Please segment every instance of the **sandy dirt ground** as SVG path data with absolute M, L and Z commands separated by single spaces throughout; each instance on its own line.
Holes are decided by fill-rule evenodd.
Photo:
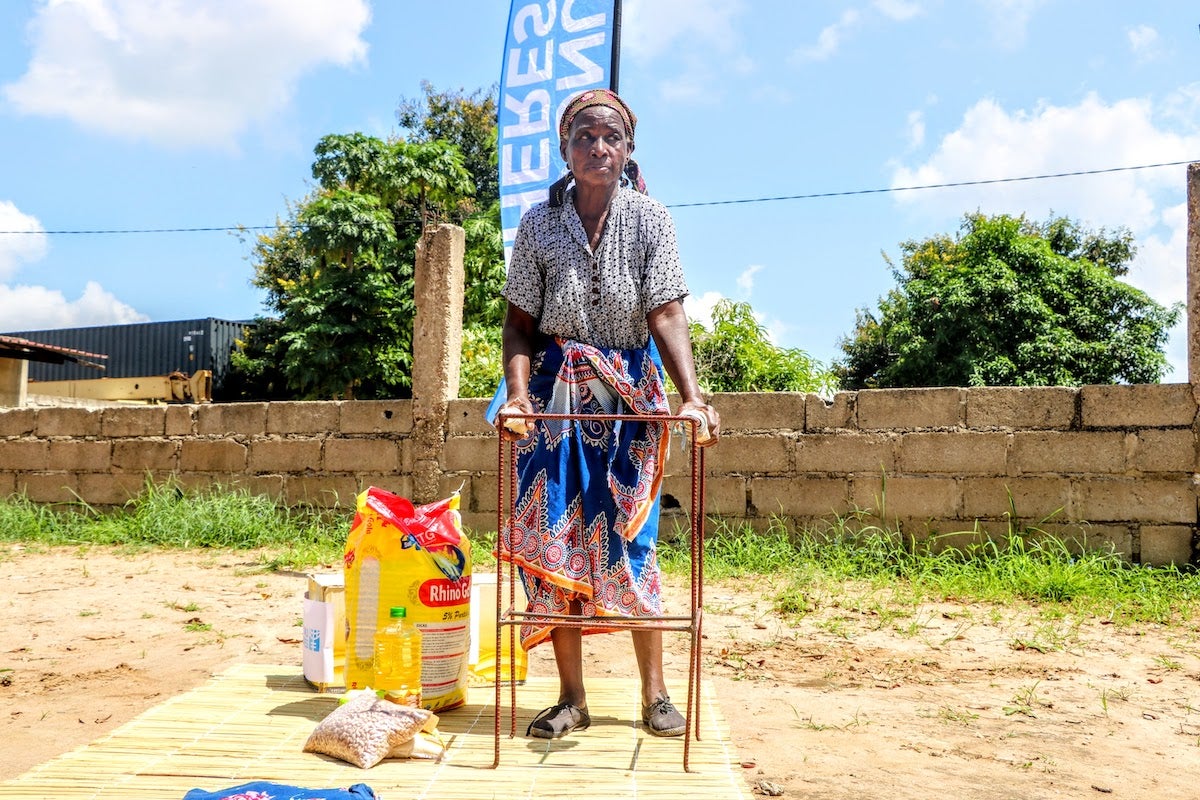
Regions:
M 732 740 L 750 793 L 794 798 L 973 798 L 1195 798 L 1200 767 L 1200 623 L 1132 628 L 1096 620 L 1052 619 L 1032 608 L 942 604 L 896 609 L 851 586 L 830 597 L 808 596 L 811 613 L 790 620 L 773 612 L 770 599 L 780 588 L 765 581 L 709 584 L 706 588 L 704 669 L 732 729 Z M 102 548 L 33 550 L 9 545 L 0 550 L 0 782 L 106 733 L 167 698 L 196 686 L 233 663 L 299 663 L 304 574 L 260 572 L 247 554 L 161 551 L 133 556 Z M 636 674 L 627 635 L 613 634 L 585 639 L 588 675 Z M 668 633 L 667 671 L 685 681 L 686 637 Z M 553 675 L 548 647 L 531 653 L 531 674 Z M 671 587 L 676 604 L 685 596 L 683 587 Z

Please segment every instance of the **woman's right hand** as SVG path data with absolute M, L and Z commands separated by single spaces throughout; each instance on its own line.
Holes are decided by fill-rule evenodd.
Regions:
M 501 406 L 498 412 L 499 431 L 502 439 L 509 441 L 515 441 L 526 437 L 533 429 L 534 421 L 523 418 L 519 415 L 535 413 L 528 395 L 519 395 L 510 398 Z

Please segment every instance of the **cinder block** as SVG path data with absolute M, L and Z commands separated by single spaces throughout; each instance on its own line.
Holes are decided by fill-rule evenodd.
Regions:
M 1076 483 L 1077 517 L 1092 523 L 1126 521 L 1157 523 L 1176 523 L 1195 524 L 1197 517 L 1196 491 L 1188 475 L 1175 480 L 1148 478 L 1083 479 Z
M 195 434 L 196 426 L 196 405 L 169 405 L 166 410 L 165 429 L 167 436 L 190 436 Z
M 704 503 L 706 515 L 738 516 L 746 514 L 747 504 L 747 480 L 739 477 L 710 477 L 705 480 Z M 664 480 L 662 492 L 662 507 L 664 511 L 676 503 L 683 513 L 690 513 L 692 506 L 692 482 L 690 477 L 669 477 Z
M 498 447 L 496 437 L 474 436 L 450 436 L 446 442 L 442 455 L 442 469 L 447 472 L 493 472 L 497 469 Z
M 244 473 L 246 465 L 247 449 L 244 444 L 230 440 L 186 440 L 181 442 L 179 455 L 180 469 L 184 472 L 227 473 Z
M 353 439 L 331 438 L 325 441 L 323 465 L 326 472 L 372 473 L 393 474 L 400 471 L 400 453 L 396 442 L 390 439 L 372 438 L 357 438 Z
M 140 406 L 136 407 L 107 407 L 102 410 L 102 432 L 104 436 L 116 438 L 129 437 L 160 437 L 165 435 L 166 406 Z
M 450 497 L 457 491 L 460 495 L 460 511 L 476 510 L 471 505 L 471 499 L 473 495 L 473 479 L 470 475 L 454 474 L 444 474 L 438 480 L 437 500 Z M 492 505 L 496 504 L 493 497 Z
M 1125 438 L 1123 433 L 1090 431 L 1082 432 L 1018 432 L 1013 434 L 1009 460 L 1009 472 L 1014 475 L 1055 473 L 1060 474 L 1119 474 L 1125 472 Z
M 1027 541 L 1043 541 L 1050 539 L 1062 543 L 1069 552 L 1076 553 L 1088 551 L 1112 551 L 1127 561 L 1131 560 L 1133 540 L 1132 526 L 1125 524 L 1064 523 L 1060 524 L 1046 524 L 1037 526 L 1038 530 L 1027 532 Z
M 708 401 L 720 414 L 722 431 L 731 433 L 736 432 L 768 431 L 801 432 L 805 426 L 805 394 L 796 392 L 764 392 L 760 393 L 716 393 Z
M 1080 387 L 1083 428 L 1179 427 L 1191 426 L 1196 416 L 1197 407 L 1190 384 L 1141 384 L 1137 385 L 1098 385 Z
M 1184 525 L 1142 525 L 1140 529 L 1140 556 L 1139 563 L 1154 566 L 1174 565 L 1182 567 L 1190 563 L 1195 555 L 1193 547 L 1196 531 L 1195 527 Z
M 1157 429 L 1141 430 L 1136 433 L 1132 465 L 1136 469 L 1145 472 L 1200 472 L 1200 466 L 1197 462 L 1197 449 L 1196 436 L 1191 428 L 1179 428 L 1177 429 Z
M 23 495 L 29 500 L 36 503 L 67 503 L 76 501 L 77 479 L 73 473 L 57 472 L 26 472 L 17 477 L 17 493 Z
M 339 430 L 345 435 L 360 434 L 407 434 L 413 430 L 412 400 L 374 400 L 372 401 L 346 401 L 339 404 L 340 410 Z
M 969 428 L 976 429 L 1005 428 L 1027 429 L 1051 429 L 1066 430 L 1071 428 L 1074 422 L 1079 389 L 1071 387 L 973 387 L 966 390 L 966 423 Z
M 115 469 L 126 472 L 143 473 L 147 471 L 172 471 L 178 468 L 179 443 L 175 440 L 151 439 L 138 439 L 134 440 L 118 440 L 113 443 L 112 456 L 112 465 Z
M 9 408 L 0 410 L 0 437 L 18 437 L 31 435 L 36 429 L 38 409 L 30 408 Z
M 910 518 L 917 519 L 946 518 L 959 518 L 961 500 L 958 482 L 954 478 L 934 477 L 905 477 L 887 476 L 886 483 L 879 478 L 853 478 L 851 482 L 851 499 L 853 507 L 871 511 L 873 515 L 885 520 Z
M 108 472 L 112 464 L 112 444 L 107 441 L 93 441 L 69 439 L 56 439 L 49 442 L 47 456 L 47 469 L 52 470 L 77 471 L 93 472 L 91 471 Z
M 469 503 L 468 495 L 464 493 L 464 504 L 470 511 L 496 513 L 498 502 L 498 480 L 495 472 L 478 475 L 455 475 L 454 479 L 461 481 L 465 478 L 468 482 L 465 492 L 469 492 Z M 506 499 L 511 502 L 511 497 L 507 496 L 508 488 L 506 486 Z
M 286 473 L 305 473 L 317 470 L 321 463 L 322 443 L 320 439 L 271 438 L 253 440 L 250 444 L 248 463 L 249 472 L 258 474 L 281 472 Z
M 100 409 L 62 407 L 64 408 L 48 408 L 40 409 L 37 418 L 37 436 L 42 437 L 93 437 L 100 436 L 102 415 Z
M 266 432 L 267 403 L 255 402 L 253 403 L 221 403 L 200 405 L 196 409 L 196 433 L 200 435 L 212 435 L 225 436 L 239 434 L 246 436 L 257 436 Z
M 494 434 L 494 429 L 485 417 L 487 408 L 490 403 L 490 398 L 465 398 L 452 400 L 448 403 L 447 420 L 448 434 L 453 435 L 481 435 Z
M 288 505 L 304 505 L 325 508 L 340 508 L 353 509 L 360 487 L 354 476 L 306 476 L 286 476 L 284 483 L 284 494 Z
M 895 452 L 898 436 L 893 434 L 864 434 L 846 433 L 803 434 L 796 439 L 795 461 L 797 474 L 814 473 L 844 474 L 862 472 L 881 474 L 895 471 L 897 462 Z
M 964 402 L 965 390 L 957 388 L 918 388 L 904 389 L 862 390 L 857 394 L 857 409 L 858 425 L 861 430 L 953 428 L 962 426 L 965 419 Z
M 133 472 L 129 473 L 83 473 L 78 476 L 78 491 L 81 498 L 90 505 L 119 506 L 139 496 L 145 488 L 147 477 L 145 473 Z
M 791 451 L 794 445 L 790 437 L 778 435 L 731 435 L 722 438 L 717 444 L 709 449 L 706 455 L 706 469 L 710 475 L 787 473 L 791 467 Z
M 270 498 L 278 502 L 285 502 L 285 496 L 284 485 L 285 479 L 283 475 L 250 475 L 240 480 L 238 484 L 251 494 Z
M 0 440 L 0 463 L 3 469 L 21 472 L 43 470 L 47 469 L 48 447 L 48 442 L 44 440 L 14 440 Z
M 817 394 L 807 394 L 805 404 L 805 431 L 811 433 L 831 430 L 854 429 L 858 428 L 857 415 L 857 392 L 837 392 L 828 403 Z
M 494 512 L 466 512 L 461 515 L 464 529 L 469 537 L 492 534 L 496 533 L 497 517 Z
M 964 516 L 968 518 L 990 517 L 1002 518 L 1014 512 L 1019 519 L 1037 522 L 1050 518 L 1071 519 L 1071 483 L 1069 479 L 1056 477 L 984 477 L 963 480 L 962 484 Z
M 14 473 L 8 472 L 0 472 L 0 499 L 11 497 L 16 493 L 16 477 Z
M 849 480 L 842 478 L 757 478 L 750 483 L 750 516 L 763 517 L 781 516 L 792 517 L 827 517 L 846 514 L 849 503 Z
M 333 433 L 339 429 L 340 421 L 340 404 L 335 402 L 298 402 L 273 402 L 268 405 L 267 412 L 266 431 L 271 434 L 300 434 Z
M 959 432 L 910 433 L 901 437 L 899 443 L 899 473 L 914 474 L 1002 475 L 1006 473 L 1009 434 L 1003 433 Z

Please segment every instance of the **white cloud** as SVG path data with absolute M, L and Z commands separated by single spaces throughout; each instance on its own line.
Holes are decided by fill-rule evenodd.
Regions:
M 10 285 L 0 284 L 0 318 L 4 330 L 32 330 L 141 322 L 148 321 L 148 317 L 121 301 L 94 281 L 89 281 L 78 299 L 68 301 L 61 291 L 41 286 Z
M 23 77 L 3 87 L 3 95 L 19 113 L 68 118 L 83 127 L 119 137 L 177 146 L 200 145 L 229 147 L 245 128 L 286 108 L 302 75 L 325 64 L 350 65 L 365 60 L 367 44 L 359 37 L 371 18 L 366 0 L 206 0 L 197 3 L 174 0 L 59 0 L 40 4 L 28 32 L 34 54 Z
M 944 136 L 931 156 L 922 165 L 895 167 L 892 187 L 1031 176 L 1083 170 L 1144 165 L 1188 159 L 1200 150 L 1200 133 L 1193 124 L 1179 131 L 1158 126 L 1149 100 L 1127 99 L 1108 105 L 1093 93 L 1074 106 L 1040 105 L 1033 110 L 1009 112 L 990 99 L 981 100 L 966 112 L 958 129 Z M 1183 167 L 1171 169 L 1138 170 L 1049 180 L 1017 182 L 944 190 L 896 193 L 897 201 L 933 218 L 957 217 L 977 209 L 986 213 L 1027 213 L 1036 219 L 1052 211 L 1098 226 L 1128 226 L 1136 235 L 1158 225 L 1162 197 L 1177 198 L 1184 188 Z
M 674 52 L 684 45 L 690 50 L 711 48 L 725 53 L 733 47 L 732 33 L 735 29 L 734 21 L 745 11 L 745 4 L 739 0 L 626 0 L 622 8 L 621 44 L 623 53 L 641 61 L 647 61 L 669 52 Z
M 923 12 L 919 3 L 906 0 L 874 0 L 872 4 L 879 12 L 890 19 L 898 21 L 905 21 Z
M 1126 31 L 1133 55 L 1140 61 L 1148 61 L 1159 55 L 1159 37 L 1156 29 L 1148 25 L 1143 24 Z
M 996 41 L 1003 47 L 1014 49 L 1022 45 L 1025 41 L 1029 24 L 1038 8 L 1046 4 L 1047 0 L 981 0 L 991 19 L 990 26 Z
M 34 217 L 23 213 L 11 201 L 0 201 L 0 231 L 13 233 L 0 233 L 0 281 L 10 277 L 17 271 L 22 262 L 28 263 L 41 259 L 47 251 L 47 239 L 40 221 Z
M 765 268 L 761 265 L 757 264 L 752 264 L 747 267 L 736 279 L 737 286 L 743 297 L 749 298 L 752 293 L 754 286 L 754 276 Z
M 725 298 L 721 293 L 714 291 L 709 291 L 700 296 L 690 295 L 684 298 L 684 309 L 689 321 L 699 322 L 707 328 L 711 329 L 713 324 L 712 313 L 716 304 Z
M 907 118 L 906 125 L 909 143 L 910 148 L 915 149 L 921 147 L 924 143 L 926 131 L 926 126 L 923 112 L 919 110 L 915 110 L 910 112 Z
M 860 22 L 861 13 L 854 9 L 849 9 L 844 12 L 837 22 L 825 27 L 820 33 L 814 45 L 799 48 L 794 51 L 792 57 L 793 61 L 824 61 L 834 55 L 838 49 L 844 36 Z

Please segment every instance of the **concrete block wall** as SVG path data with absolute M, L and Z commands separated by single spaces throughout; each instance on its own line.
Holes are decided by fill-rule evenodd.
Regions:
M 725 394 L 711 399 L 723 415 L 722 443 L 706 453 L 706 510 L 710 516 L 761 527 L 780 521 L 790 526 L 821 525 L 837 516 L 859 515 L 864 523 L 898 524 L 915 536 L 937 535 L 956 542 L 982 534 L 1004 535 L 1010 523 L 1093 544 L 1110 543 L 1131 560 L 1155 564 L 1197 562 L 1197 407 L 1189 384 L 1125 386 L 879 390 L 837 394 L 830 403 L 806 394 Z M 445 434 L 435 460 L 415 459 L 413 404 L 409 401 L 295 402 L 101 408 L 27 408 L 0 410 L 0 497 L 20 491 L 36 501 L 117 505 L 138 494 L 146 479 L 174 477 L 187 486 L 236 485 L 292 503 L 351 506 L 355 493 L 372 484 L 423 501 L 421 485 L 440 496 L 462 489 L 464 521 L 470 528 L 494 530 L 498 511 L 497 441 L 483 417 L 486 400 L 449 400 L 444 419 L 428 423 Z M 691 487 L 686 458 L 675 439 L 664 485 L 665 508 L 689 508 Z M 667 513 L 664 524 L 674 527 L 679 515 Z
M 827 524 L 836 517 L 859 515 L 864 522 L 899 525 L 916 537 L 934 535 L 955 542 L 981 534 L 1004 535 L 1011 525 L 1067 538 L 1080 546 L 1113 544 L 1126 558 L 1145 563 L 1184 563 L 1197 561 L 1197 405 L 1189 384 L 1128 386 L 940 388 L 839 393 L 829 402 L 807 394 L 718 394 L 711 399 L 723 416 L 723 439 L 706 457 L 706 510 L 710 516 L 761 527 L 780 522 L 795 527 Z M 484 400 L 454 400 L 450 405 L 444 467 L 447 477 L 466 483 L 464 507 L 480 527 L 495 527 L 497 488 L 495 484 L 496 441 L 483 421 Z M 688 507 L 691 488 L 682 451 L 674 445 L 665 485 L 666 505 Z

